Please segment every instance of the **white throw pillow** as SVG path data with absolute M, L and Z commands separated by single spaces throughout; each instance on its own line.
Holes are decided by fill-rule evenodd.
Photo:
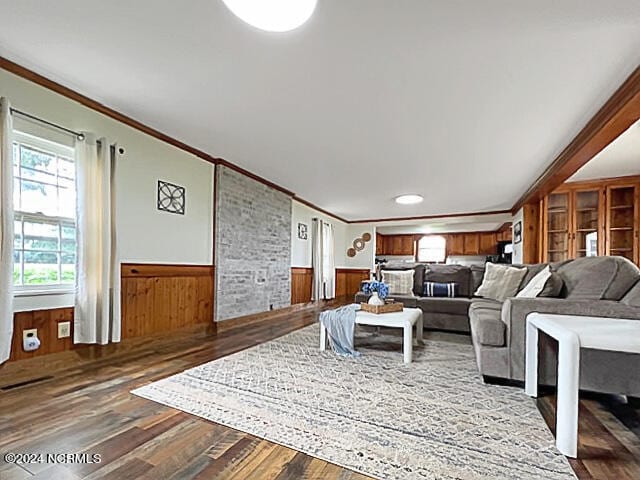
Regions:
M 482 283 L 476 291 L 474 295 L 492 299 L 502 301 L 515 296 L 522 281 L 527 272 L 527 268 L 519 268 L 501 264 L 487 263 L 484 277 Z
M 518 298 L 534 298 L 538 296 L 543 290 L 548 280 L 552 274 L 550 266 L 547 266 L 532 278 L 528 283 L 516 296 Z
M 414 269 L 409 270 L 396 271 L 386 270 L 382 270 L 382 281 L 389 286 L 389 295 L 413 295 L 414 277 Z

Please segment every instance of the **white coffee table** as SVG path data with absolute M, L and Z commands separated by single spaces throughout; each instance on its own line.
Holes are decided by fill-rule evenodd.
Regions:
M 403 328 L 403 353 L 404 363 L 411 363 L 412 359 L 413 345 L 413 327 L 416 326 L 416 339 L 419 344 L 423 343 L 423 325 L 422 310 L 417 308 L 405 308 L 400 312 L 377 314 L 361 311 L 356 311 L 356 325 L 363 325 L 394 328 Z M 320 322 L 320 350 L 325 350 L 327 342 L 327 334 L 326 329 Z
M 577 452 L 580 364 L 580 349 L 584 348 L 633 353 L 640 353 L 640 320 L 578 316 L 532 313 L 527 316 L 526 331 L 526 364 L 525 393 L 533 397 L 537 397 L 538 389 L 538 330 L 542 331 L 558 341 L 558 363 L 556 429 L 556 446 L 563 455 L 576 458 Z M 639 372 L 629 372 L 631 376 Z

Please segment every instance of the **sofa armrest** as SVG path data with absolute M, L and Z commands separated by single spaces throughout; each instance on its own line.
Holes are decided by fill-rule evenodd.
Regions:
M 569 315 L 578 315 L 600 317 L 635 319 L 640 320 L 640 308 L 628 306 L 616 301 L 599 300 L 595 301 L 575 300 L 570 300 L 554 298 L 511 298 L 506 300 L 502 308 L 501 317 L 507 328 L 507 344 L 509 348 L 509 361 L 512 377 L 523 378 L 525 366 L 525 346 L 526 318 L 531 312 Z

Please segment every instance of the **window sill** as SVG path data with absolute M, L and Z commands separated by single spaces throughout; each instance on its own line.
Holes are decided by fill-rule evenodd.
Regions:
M 15 297 L 26 297 L 39 296 L 62 295 L 67 295 L 76 293 L 74 288 L 69 288 L 67 289 L 56 289 L 24 290 L 14 290 L 13 295 Z
M 13 312 L 24 312 L 42 310 L 48 310 L 73 307 L 75 303 L 75 294 L 74 290 L 33 290 L 31 291 L 24 290 L 14 292 L 13 307 Z

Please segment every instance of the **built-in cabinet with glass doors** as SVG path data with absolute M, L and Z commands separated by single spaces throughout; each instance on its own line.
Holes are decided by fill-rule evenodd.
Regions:
M 639 213 L 640 207 L 638 197 L 640 190 L 640 177 L 625 177 L 627 178 L 584 182 L 566 183 L 543 199 L 542 204 L 542 262 L 555 262 L 587 256 L 608 255 L 617 255 L 626 257 L 640 265 Z

